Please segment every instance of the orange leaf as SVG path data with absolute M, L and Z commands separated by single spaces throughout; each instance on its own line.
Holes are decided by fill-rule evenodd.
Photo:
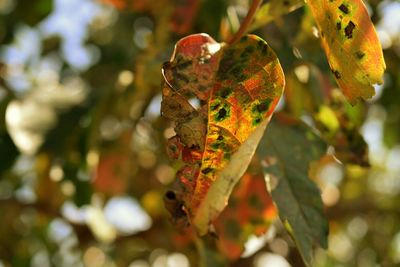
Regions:
M 365 6 L 361 0 L 308 0 L 307 2 L 311 9 L 322 38 L 322 45 L 326 53 L 331 70 L 338 84 L 341 88 L 351 104 L 355 104 L 358 100 L 371 98 L 375 94 L 373 85 L 383 83 L 382 77 L 385 69 L 385 64 L 381 47 L 376 33 Z
M 172 59 L 163 68 L 165 83 L 163 89 L 162 114 L 175 123 L 177 136 L 170 140 L 168 147 L 173 149 L 168 154 L 176 156 L 176 151 L 181 151 L 183 160 L 187 163 L 178 173 L 177 188 L 172 192 L 168 192 L 168 208 L 176 215 L 184 215 L 178 209 L 184 209 L 190 221 L 201 235 L 207 233 L 209 225 L 225 207 L 234 186 L 246 170 L 273 111 L 282 93 L 284 85 L 283 73 L 278 60 L 271 48 L 260 38 L 253 35 L 245 36 L 236 44 L 229 46 L 215 42 L 211 37 L 205 34 L 195 34 L 182 39 L 177 43 Z M 176 144 L 177 138 L 182 144 L 181 148 Z M 198 108 L 194 103 L 198 101 Z M 177 203 L 175 207 L 170 203 Z
M 267 231 L 272 221 L 277 215 L 276 209 L 266 189 L 265 181 L 263 173 L 247 171 L 238 184 L 232 194 L 227 207 L 216 220 L 215 225 L 218 235 L 218 244 L 220 251 L 226 255 L 230 260 L 235 260 L 239 258 L 243 251 L 245 243 L 251 235 L 261 235 Z
M 105 153 L 101 155 L 98 166 L 95 173 L 95 178 L 93 182 L 94 188 L 98 191 L 106 194 L 113 195 L 120 194 L 124 193 L 127 187 L 130 168 L 129 169 L 130 156 L 126 153 L 120 153 L 114 152 L 112 153 Z

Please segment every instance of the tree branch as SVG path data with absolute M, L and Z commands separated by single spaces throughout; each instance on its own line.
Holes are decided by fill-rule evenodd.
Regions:
M 227 43 L 230 45 L 234 44 L 235 43 L 245 34 L 249 27 L 257 10 L 260 5 L 262 1 L 263 0 L 253 0 L 253 1 L 244 20 L 242 22 L 239 29 L 231 38 Z

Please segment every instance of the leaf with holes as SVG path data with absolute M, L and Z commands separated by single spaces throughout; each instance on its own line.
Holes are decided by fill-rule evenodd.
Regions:
M 207 34 L 195 34 L 182 39 L 177 43 L 171 61 L 163 66 L 164 83 L 161 110 L 162 114 L 174 123 L 177 136 L 171 139 L 167 146 L 169 154 L 184 161 L 185 165 L 178 171 L 176 185 L 166 196 L 167 207 L 175 216 L 177 222 L 186 217 L 201 235 L 208 232 L 210 224 L 225 207 L 234 186 L 246 170 L 283 90 L 284 84 L 284 75 L 278 60 L 271 48 L 259 37 L 252 35 L 245 36 L 236 44 L 229 46 L 216 42 Z
M 373 85 L 383 83 L 382 77 L 385 69 L 385 64 L 381 46 L 376 33 L 365 6 L 361 0 L 306 0 L 312 12 L 320 32 L 323 47 L 327 56 L 331 70 L 334 75 L 337 82 L 351 104 L 355 104 L 358 100 L 371 98 L 375 94 Z
M 319 160 L 325 153 L 327 147 L 320 137 L 315 134 L 312 129 L 303 123 L 280 114 L 271 121 L 268 131 L 261 140 L 257 153 L 263 161 L 262 162 L 266 176 L 268 189 L 270 192 L 273 200 L 277 205 L 279 216 L 288 227 L 296 242 L 304 261 L 311 267 L 313 252 L 313 248 L 319 246 L 327 248 L 328 223 L 324 214 L 322 201 L 318 187 L 308 178 L 309 166 L 311 162 Z

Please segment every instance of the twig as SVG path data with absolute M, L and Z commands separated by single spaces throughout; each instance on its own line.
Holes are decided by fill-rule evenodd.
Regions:
M 237 42 L 245 33 L 248 29 L 251 23 L 256 12 L 262 1 L 263 0 L 253 0 L 253 1 L 247 14 L 245 18 L 241 24 L 239 29 L 232 37 L 227 43 L 230 45 L 231 45 Z

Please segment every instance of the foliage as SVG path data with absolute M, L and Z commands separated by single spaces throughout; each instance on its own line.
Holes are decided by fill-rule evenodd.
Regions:
M 399 108 L 400 25 L 394 23 L 400 9 L 398 2 L 388 0 L 264 1 L 250 22 L 245 14 L 261 1 L 211 0 L 79 0 L 0 1 L 0 217 L 0 266 L 257 266 L 395 266 L 400 263 L 399 168 Z
M 253 35 L 245 36 L 236 44 L 222 48 L 208 35 L 192 35 L 179 41 L 176 46 L 173 59 L 164 66 L 165 84 L 163 90 L 162 114 L 174 122 L 176 135 L 170 139 L 173 143 L 167 147 L 173 150 L 170 154 L 176 153 L 178 148 L 181 148 L 182 160 L 187 164 L 178 171 L 178 189 L 167 194 L 178 205 L 182 205 L 190 220 L 200 235 L 206 234 L 211 223 L 225 207 L 234 186 L 246 170 L 273 111 L 282 93 L 284 85 L 283 72 L 275 55 L 263 40 Z M 189 102 L 193 98 L 202 103 L 196 110 Z
M 316 20 L 322 40 L 322 44 L 327 55 L 332 73 L 333 73 L 337 82 L 342 89 L 349 100 L 353 104 L 360 98 L 368 99 L 374 95 L 373 85 L 376 83 L 382 84 L 385 65 L 380 44 L 374 28 L 371 22 L 365 6 L 361 0 L 348 2 L 344 1 L 314 1 L 310 0 L 308 3 Z M 350 70 L 348 66 L 354 66 Z

